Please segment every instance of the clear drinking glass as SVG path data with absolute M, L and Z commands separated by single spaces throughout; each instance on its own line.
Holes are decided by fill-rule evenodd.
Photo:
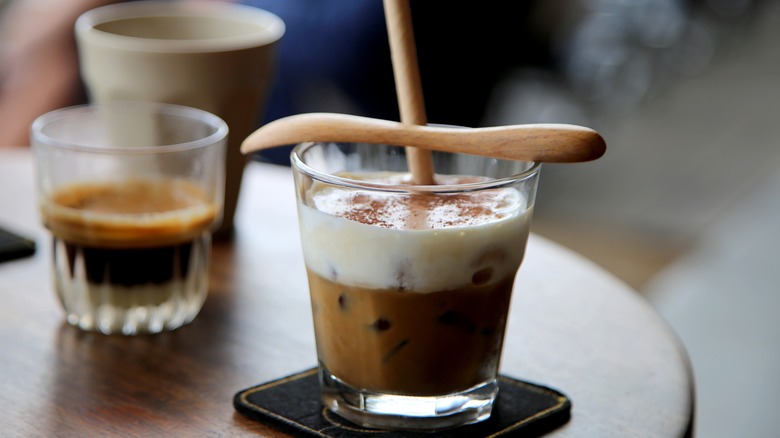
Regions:
M 329 410 L 364 427 L 431 431 L 480 421 L 489 417 L 498 390 L 497 377 L 512 288 L 525 251 L 539 173 L 539 164 L 434 152 L 436 186 L 415 186 L 410 181 L 403 147 L 341 143 L 306 143 L 296 146 L 292 154 L 302 243 L 310 290 L 320 373 L 322 401 Z
M 66 312 L 68 322 L 85 330 L 126 334 L 153 333 L 177 328 L 193 320 L 200 310 L 207 295 L 211 234 L 220 221 L 223 201 L 225 147 L 228 129 L 221 119 L 205 111 L 174 105 L 139 102 L 118 102 L 60 109 L 41 116 L 32 124 L 31 135 L 36 164 L 40 210 L 43 222 L 52 234 L 53 278 L 56 291 Z

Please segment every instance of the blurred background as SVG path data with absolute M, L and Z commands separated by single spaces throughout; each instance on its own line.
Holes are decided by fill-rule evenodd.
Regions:
M 533 230 L 584 254 L 634 287 L 655 305 L 685 343 L 693 365 L 697 392 L 696 431 L 700 437 L 780 437 L 780 386 L 773 373 L 780 367 L 780 276 L 777 251 L 780 246 L 780 138 L 776 130 L 780 117 L 780 2 L 739 0 L 685 2 L 672 0 L 594 1 L 580 2 L 580 8 L 560 25 L 553 2 L 544 2 L 536 12 L 553 37 L 554 70 L 518 68 L 498 84 L 485 117 L 485 124 L 550 121 L 566 121 L 592 126 L 603 134 L 609 146 L 606 156 L 593 164 L 544 166 Z
M 780 78 L 780 2 L 766 0 L 548 0 L 482 3 L 456 0 L 412 0 L 412 10 L 429 122 L 473 126 L 550 122 L 586 125 L 600 131 L 608 142 L 607 155 L 592 164 L 544 165 L 532 230 L 584 255 L 626 282 L 655 305 L 684 342 L 694 368 L 697 395 L 696 432 L 701 437 L 780 437 L 780 382 L 773 374 L 780 368 L 780 270 L 777 265 L 780 236 Z M 239 2 L 274 11 L 286 21 L 287 31 L 280 47 L 276 85 L 261 124 L 287 115 L 315 111 L 341 112 L 398 120 L 398 115 L 381 1 L 248 0 Z M 76 49 L 67 36 L 29 25 L 31 20 L 56 21 L 55 6 L 63 7 L 61 29 L 68 30 L 78 12 L 111 0 L 0 0 L 0 142 L 24 144 L 27 139 L 11 138 L 13 120 L 20 119 L 24 134 L 29 122 L 9 96 L 34 96 L 23 91 L 26 78 L 43 97 L 55 95 L 40 85 L 61 82 L 73 60 L 58 69 L 28 60 L 57 46 L 52 62 Z M 37 112 L 87 100 L 88 96 L 76 79 Z M 254 158 L 287 166 L 287 150 L 279 149 Z M 22 69 L 38 65 L 38 71 L 56 75 L 49 81 Z
M 780 437 L 780 386 L 774 374 L 780 367 L 780 271 L 778 267 L 780 240 L 780 138 L 776 130 L 780 117 L 780 2 L 741 0 L 682 1 L 676 0 L 594 0 L 577 2 L 538 2 L 532 21 L 547 33 L 554 68 L 517 68 L 500 81 L 494 91 L 484 119 L 486 125 L 496 124 L 564 121 L 592 126 L 603 134 L 610 148 L 604 158 L 591 164 L 544 166 L 533 231 L 574 249 L 617 275 L 649 299 L 677 332 L 690 354 L 696 385 L 696 435 L 703 437 Z

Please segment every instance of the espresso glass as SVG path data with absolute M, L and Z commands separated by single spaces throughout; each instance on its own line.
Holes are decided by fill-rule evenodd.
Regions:
M 42 115 L 32 124 L 31 137 L 35 156 L 40 211 L 43 223 L 51 231 L 54 287 L 65 310 L 68 323 L 86 330 L 129 335 L 172 330 L 192 321 L 203 306 L 208 290 L 208 273 L 212 232 L 222 219 L 225 148 L 228 128 L 221 119 L 205 111 L 175 105 L 139 102 L 116 102 L 65 108 Z
M 539 172 L 539 164 L 446 153 L 433 153 L 436 185 L 414 186 L 408 173 L 404 148 L 384 145 L 336 143 L 304 143 L 296 146 L 292 153 L 302 243 L 309 284 L 319 364 L 322 402 L 329 410 L 364 427 L 402 430 L 433 431 L 481 421 L 489 417 L 498 390 L 497 377 L 514 280 L 523 258 L 531 220 Z

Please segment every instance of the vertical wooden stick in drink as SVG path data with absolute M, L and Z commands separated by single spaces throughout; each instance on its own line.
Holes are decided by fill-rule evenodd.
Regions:
M 418 125 L 427 125 L 427 120 L 417 59 L 415 43 L 411 20 L 411 12 L 408 0 L 384 0 L 384 5 L 394 73 L 396 89 L 401 119 L 403 123 Z M 430 151 L 412 147 L 406 147 L 407 161 L 414 183 L 420 185 L 431 185 L 435 184 L 433 176 L 433 165 Z

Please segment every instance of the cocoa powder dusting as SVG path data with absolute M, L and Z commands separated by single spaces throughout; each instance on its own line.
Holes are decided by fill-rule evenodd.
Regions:
M 443 194 L 419 193 L 391 194 L 368 192 L 351 192 L 326 189 L 315 193 L 314 197 L 317 208 L 324 212 L 368 225 L 392 229 L 421 230 L 476 225 L 493 221 L 505 217 L 507 206 L 518 207 L 507 203 L 507 189 L 495 189 L 465 193 Z M 458 180 L 459 183 L 474 181 L 469 180 Z
M 355 195 L 350 201 L 351 208 L 347 208 L 340 216 L 350 220 L 370 225 L 395 229 L 431 229 L 479 224 L 499 217 L 492 207 L 495 203 L 489 193 L 475 193 L 473 194 L 450 194 L 446 195 L 414 194 L 384 198 L 378 198 L 363 194 Z

